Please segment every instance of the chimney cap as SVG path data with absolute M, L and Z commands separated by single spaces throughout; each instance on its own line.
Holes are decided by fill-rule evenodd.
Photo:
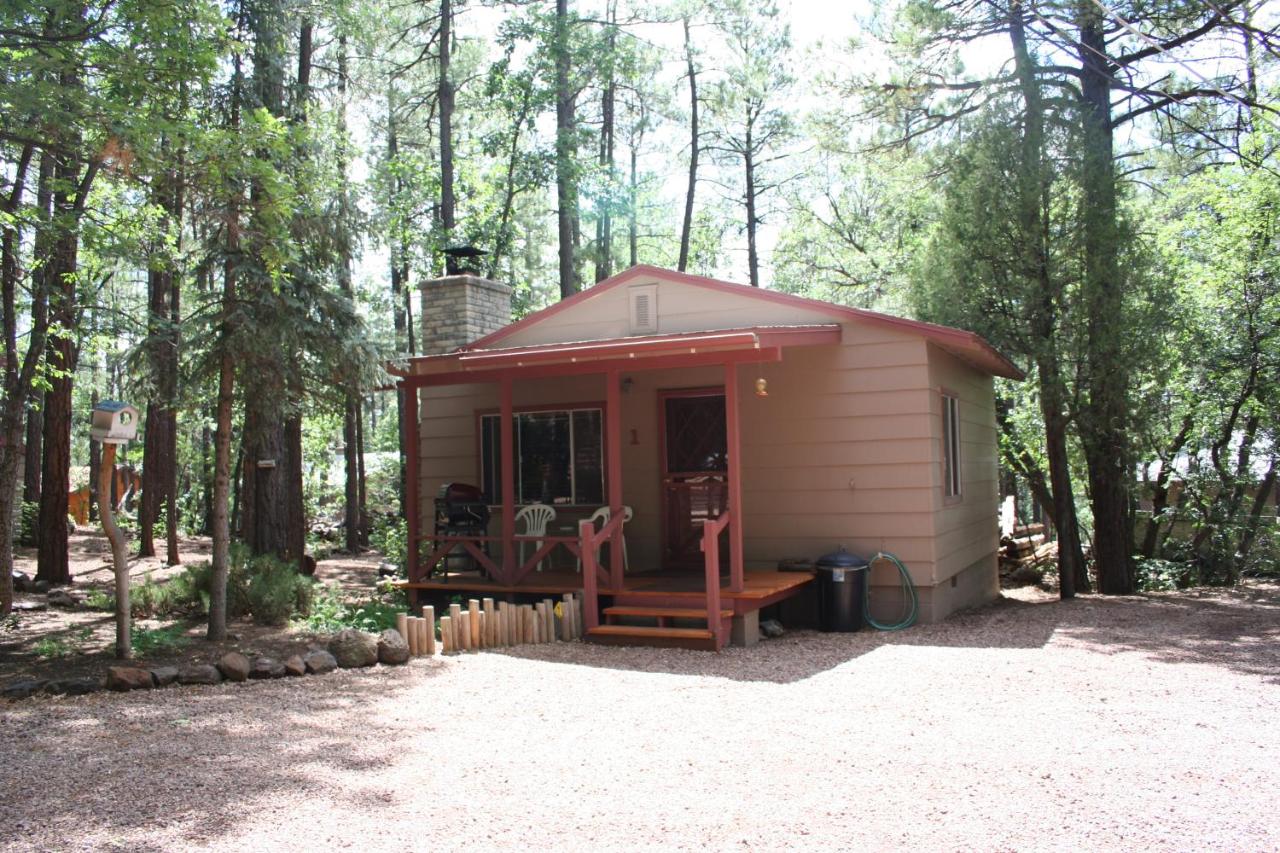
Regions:
M 465 245 L 446 248 L 442 251 L 446 255 L 455 258 L 471 258 L 480 257 L 488 254 L 488 252 L 473 246 Z
M 446 275 L 454 275 L 475 274 L 476 270 L 472 267 L 471 260 L 489 254 L 486 251 L 472 246 L 465 245 L 445 248 L 442 253 L 446 256 Z

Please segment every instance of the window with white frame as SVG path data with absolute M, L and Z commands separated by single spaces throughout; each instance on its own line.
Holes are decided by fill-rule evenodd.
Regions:
M 604 496 L 602 410 L 598 408 L 572 408 L 518 412 L 514 416 L 515 502 L 522 504 L 534 503 L 596 505 L 601 504 Z M 487 502 L 498 505 L 502 500 L 501 445 L 500 414 L 481 415 L 481 486 Z
M 943 432 L 943 452 L 944 496 L 950 498 L 958 498 L 961 494 L 961 472 L 959 425 L 959 400 L 955 395 L 944 392 L 942 396 Z

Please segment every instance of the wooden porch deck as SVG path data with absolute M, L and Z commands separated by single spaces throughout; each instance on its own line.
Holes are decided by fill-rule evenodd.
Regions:
M 451 572 L 418 582 L 404 582 L 399 585 L 408 590 L 439 594 L 446 593 L 471 594 L 497 598 L 513 598 L 523 595 L 558 595 L 581 592 L 583 588 L 582 576 L 579 572 L 561 570 L 530 573 L 521 583 L 510 585 L 496 582 L 475 571 Z M 665 601 L 677 606 L 697 606 L 706 599 L 702 573 L 695 571 L 627 572 L 622 589 L 599 587 L 599 595 L 630 600 L 640 599 L 655 604 Z M 723 606 L 738 615 L 765 607 L 795 595 L 814 578 L 813 573 L 770 570 L 746 570 L 742 592 L 730 592 L 727 579 L 722 578 L 721 595 Z

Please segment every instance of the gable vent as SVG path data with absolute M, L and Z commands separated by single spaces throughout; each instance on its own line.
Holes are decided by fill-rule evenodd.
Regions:
M 650 285 L 629 287 L 630 309 L 630 333 L 635 334 L 657 333 L 658 329 L 657 304 L 657 285 Z

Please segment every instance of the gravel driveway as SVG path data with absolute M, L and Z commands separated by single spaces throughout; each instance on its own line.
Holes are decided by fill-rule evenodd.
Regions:
M 586 848 L 1127 849 L 1278 849 L 1280 843 L 1280 589 L 1256 586 L 1240 592 L 1105 600 L 1088 596 L 1067 604 L 1007 599 L 994 607 L 895 635 L 797 633 L 752 649 L 719 654 L 564 645 L 415 662 L 406 668 L 348 672 L 303 680 L 27 701 L 0 710 L 0 848 L 161 850 Z

